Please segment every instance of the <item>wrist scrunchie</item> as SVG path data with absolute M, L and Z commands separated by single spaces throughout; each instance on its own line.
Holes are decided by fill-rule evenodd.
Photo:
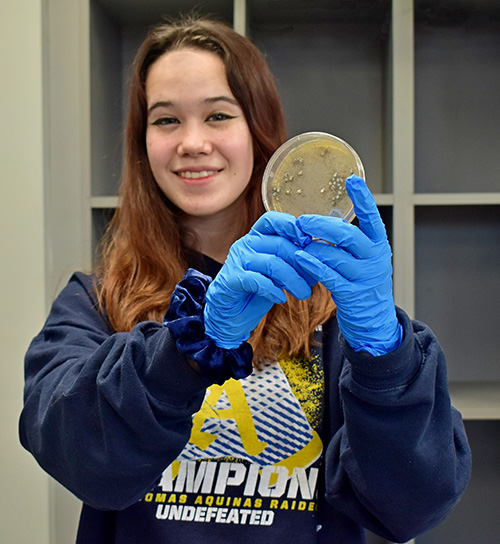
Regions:
M 236 349 L 225 349 L 217 346 L 213 340 L 205 334 L 203 312 L 206 300 L 206 290 L 213 279 L 194 269 L 188 269 L 183 278 L 177 285 L 170 299 L 170 305 L 162 324 L 167 327 L 174 338 L 179 351 L 198 364 L 199 372 L 210 382 L 221 385 L 230 378 L 241 379 L 249 376 L 252 372 L 253 348 L 248 342 L 244 342 Z

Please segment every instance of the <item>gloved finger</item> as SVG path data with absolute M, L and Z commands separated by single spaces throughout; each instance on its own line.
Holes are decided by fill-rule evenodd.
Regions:
M 246 258 L 242 264 L 245 270 L 256 272 L 271 280 L 274 285 L 289 292 L 293 296 L 301 300 L 305 300 L 311 295 L 311 291 L 310 287 L 304 278 L 291 266 L 283 260 L 273 255 L 254 253 L 250 258 Z
M 295 259 L 295 254 L 297 250 L 297 246 L 289 240 L 280 236 L 272 235 L 265 235 L 254 233 L 253 234 L 246 236 L 242 239 L 242 243 L 251 248 L 255 252 L 263 254 L 274 255 L 288 263 L 293 269 L 297 269 L 297 265 Z M 314 285 L 318 282 L 305 272 L 300 274 L 310 287 Z
M 234 302 L 235 294 L 254 294 L 268 300 L 272 303 L 280 304 L 286 302 L 286 296 L 281 288 L 275 285 L 271 279 L 257 272 L 241 269 L 238 274 L 222 275 L 218 275 L 209 287 L 207 291 L 207 302 L 212 295 L 230 306 Z
M 358 258 L 370 258 L 374 252 L 374 244 L 359 228 L 339 218 L 312 214 L 307 214 L 299 217 L 297 221 L 298 226 L 306 233 L 312 236 L 342 248 Z
M 307 253 L 314 257 L 329 267 L 335 269 L 338 273 L 351 282 L 373 280 L 380 277 L 386 277 L 388 268 L 391 266 L 381 253 L 380 258 L 370 259 L 360 259 L 355 257 L 341 248 L 321 241 L 315 241 L 302 250 L 300 254 Z
M 354 205 L 354 210 L 359 222 L 360 229 L 371 240 L 376 242 L 387 238 L 385 226 L 382 220 L 374 198 L 363 179 L 355 175 L 353 175 L 346 179 L 346 190 Z
M 275 211 L 269 211 L 262 215 L 253 226 L 250 232 L 255 231 L 263 234 L 276 235 L 284 237 L 299 247 L 304 247 L 311 241 L 311 237 L 304 233 L 296 224 L 296 219 L 293 215 Z
M 314 277 L 326 287 L 333 295 L 341 286 L 345 286 L 348 283 L 346 279 L 333 268 L 332 268 L 313 255 L 303 250 L 299 250 L 296 257 L 299 265 L 306 271 Z

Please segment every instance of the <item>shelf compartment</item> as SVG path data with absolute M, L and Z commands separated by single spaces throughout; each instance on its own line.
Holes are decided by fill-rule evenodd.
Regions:
M 415 1 L 415 186 L 417 192 L 481 192 L 498 191 L 500 184 L 498 173 L 500 169 L 499 141 L 500 111 L 498 100 L 500 93 L 500 73 L 498 61 L 500 57 L 500 11 L 498 3 L 489 0 L 481 2 L 468 0 L 460 2 L 424 1 Z
M 103 208 L 92 209 L 92 248 L 91 246 L 93 263 L 95 265 L 99 257 L 99 246 L 102 238 L 115 212 L 115 208 Z
M 462 544 L 469 544 L 478 542 L 482 544 L 498 544 L 498 514 L 500 507 L 500 465 L 497 461 L 500 457 L 500 421 L 466 421 L 465 424 L 473 459 L 472 472 L 472 477 L 460 503 L 446 520 L 436 528 L 416 538 L 416 544 L 441 544 L 445 543 Z
M 89 0 L 90 77 L 91 141 L 91 195 L 102 196 L 117 194 L 121 173 L 123 149 L 123 140 L 127 111 L 126 105 L 129 70 L 136 52 L 150 27 L 162 21 L 168 16 L 175 16 L 188 13 L 194 9 L 199 13 L 212 15 L 231 24 L 233 19 L 233 0 L 212 0 L 202 5 L 195 0 L 173 0 L 167 3 L 162 0 L 146 0 L 142 2 L 131 0 Z
M 500 336 L 498 332 L 498 310 L 500 303 L 499 275 L 500 265 L 500 206 L 422 206 L 415 209 L 415 262 L 416 318 L 422 320 L 434 330 L 446 354 L 450 381 L 459 382 L 479 382 L 500 381 Z
M 265 55 L 275 77 L 283 103 L 290 136 L 309 131 L 321 131 L 331 133 L 345 140 L 355 148 L 364 164 L 368 183 L 374 192 L 390 193 L 390 150 L 386 149 L 391 140 L 387 135 L 389 120 L 385 117 L 388 99 L 389 32 L 390 2 L 366 3 L 358 9 L 348 9 L 345 2 L 273 2 L 249 1 L 247 9 L 248 35 Z

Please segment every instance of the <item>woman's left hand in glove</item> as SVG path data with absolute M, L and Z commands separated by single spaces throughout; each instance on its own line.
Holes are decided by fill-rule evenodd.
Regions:
M 359 221 L 359 228 L 338 218 L 315 215 L 304 215 L 298 218 L 297 224 L 303 232 L 313 237 L 314 241 L 295 254 L 298 265 L 329 289 L 337 306 L 337 317 L 340 329 L 350 346 L 356 351 L 364 351 L 376 356 L 388 353 L 398 347 L 402 338 L 402 327 L 397 320 L 392 291 L 392 255 L 385 228 L 374 199 L 362 178 L 352 176 L 346 180 L 346 189 L 354 205 L 354 209 Z

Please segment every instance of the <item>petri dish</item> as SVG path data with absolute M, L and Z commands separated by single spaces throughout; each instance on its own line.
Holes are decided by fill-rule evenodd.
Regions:
M 349 222 L 355 218 L 353 205 L 345 189 L 345 179 L 354 174 L 365 179 L 364 167 L 356 151 L 345 141 L 331 134 L 320 132 L 306 132 L 298 135 L 288 140 L 278 148 L 269 161 L 263 174 L 262 196 L 265 209 L 289 213 L 297 217 L 308 213 L 339 217 Z

